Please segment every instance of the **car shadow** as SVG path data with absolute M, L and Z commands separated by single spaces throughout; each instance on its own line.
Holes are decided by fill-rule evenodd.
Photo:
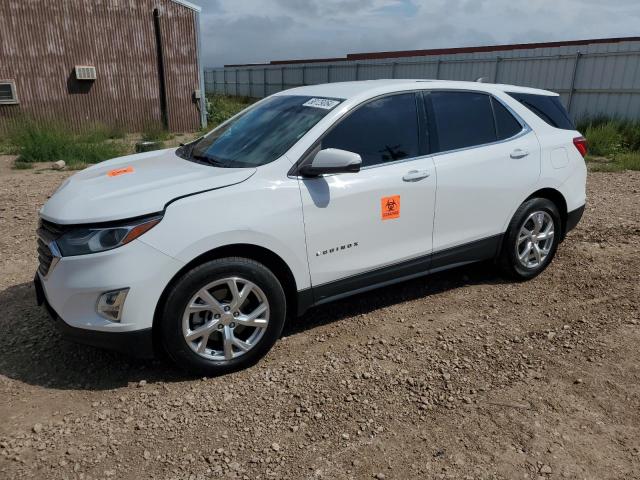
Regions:
M 283 336 L 292 335 L 326 324 L 369 313 L 382 308 L 427 297 L 436 294 L 470 285 L 491 284 L 502 284 L 510 282 L 499 275 L 495 266 L 492 262 L 483 262 L 456 268 L 362 293 L 337 301 L 315 307 L 310 310 L 301 317 L 288 322 L 284 329 Z
M 48 388 L 66 390 L 107 390 L 121 387 L 144 380 L 149 383 L 183 381 L 192 378 L 163 359 L 143 360 L 128 357 L 118 353 L 68 342 L 57 331 L 53 322 L 43 308 L 36 306 L 34 286 L 29 282 L 7 288 L 0 292 L 0 311 L 4 314 L 0 318 L 0 375 L 29 384 Z M 425 297 L 469 285 L 504 283 L 491 264 L 478 264 L 404 282 L 399 284 L 375 290 L 312 309 L 303 316 L 287 323 L 283 335 L 288 336 L 295 335 L 316 327 L 363 314 L 388 306 Z
M 29 282 L 7 288 L 0 292 L 0 370 L 0 374 L 13 379 L 30 384 L 50 388 L 69 390 L 100 390 L 121 387 L 133 382 L 175 381 L 185 379 L 183 374 L 163 360 L 138 360 L 112 352 L 69 342 L 61 336 L 45 309 L 36 305 L 34 285 Z

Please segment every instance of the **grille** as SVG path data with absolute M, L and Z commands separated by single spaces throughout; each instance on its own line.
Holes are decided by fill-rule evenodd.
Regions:
M 41 275 L 45 276 L 48 274 L 53 258 L 53 254 L 48 246 L 50 242 L 56 240 L 64 233 L 62 227 L 47 221 L 41 220 L 37 233 L 37 246 L 38 260 L 39 264 L 38 269 Z

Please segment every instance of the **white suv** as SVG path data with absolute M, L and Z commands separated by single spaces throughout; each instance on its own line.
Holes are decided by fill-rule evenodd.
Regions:
M 483 260 L 495 260 L 511 278 L 523 280 L 533 278 L 548 266 L 565 234 L 579 222 L 585 205 L 586 142 L 576 130 L 555 93 L 516 86 L 444 81 L 384 80 L 316 85 L 288 90 L 261 100 L 200 139 L 176 149 L 144 153 L 104 162 L 71 176 L 42 207 L 38 254 L 40 265 L 35 279 L 38 301 L 45 304 L 60 328 L 74 340 L 146 356 L 164 350 L 177 364 L 203 376 L 224 373 L 253 364 L 269 350 L 280 335 L 287 316 L 304 313 L 309 307 L 428 273 Z

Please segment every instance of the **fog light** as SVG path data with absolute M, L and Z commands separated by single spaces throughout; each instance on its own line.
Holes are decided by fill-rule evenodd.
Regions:
M 115 290 L 103 293 L 99 299 L 96 308 L 98 314 L 110 321 L 115 322 L 119 322 L 121 319 L 123 305 L 129 290 L 129 288 L 125 288 L 123 289 Z

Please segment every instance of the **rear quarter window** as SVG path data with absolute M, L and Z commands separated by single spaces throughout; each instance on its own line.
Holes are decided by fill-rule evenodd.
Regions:
M 576 129 L 566 110 L 557 96 L 551 96 L 522 93 L 508 92 L 506 93 L 522 104 L 548 124 L 559 129 L 572 130 Z
M 496 126 L 497 138 L 499 140 L 505 140 L 515 136 L 523 130 L 522 126 L 510 112 L 500 102 L 493 98 L 492 99 L 492 104 L 494 112 Z

